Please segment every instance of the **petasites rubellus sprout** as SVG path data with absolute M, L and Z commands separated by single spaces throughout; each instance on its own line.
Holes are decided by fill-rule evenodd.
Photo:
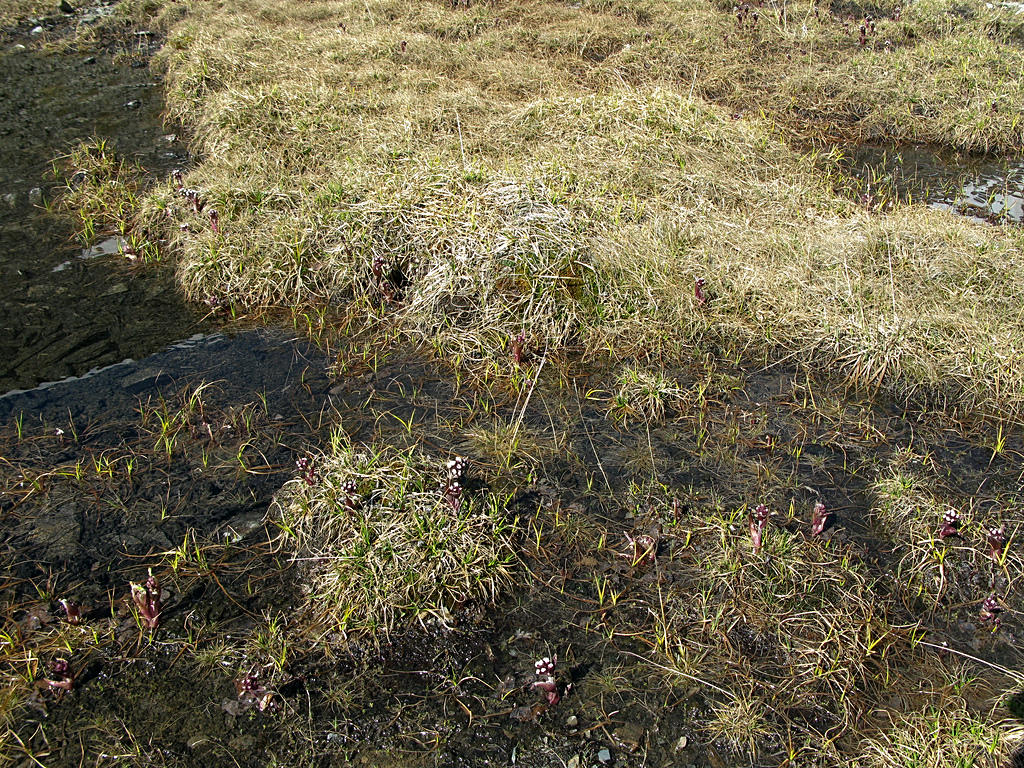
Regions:
M 708 299 L 705 291 L 706 281 L 702 276 L 695 279 L 694 288 L 694 292 L 695 300 L 698 306 L 702 307 L 706 305 Z
M 557 656 L 550 657 L 546 657 L 535 662 L 535 671 L 539 679 L 533 683 L 533 688 L 542 691 L 545 695 L 549 705 L 556 705 L 560 700 L 560 695 L 557 682 L 555 676 L 555 671 L 557 664 Z
M 1005 527 L 1001 525 L 991 527 L 987 532 L 987 542 L 989 546 L 989 554 L 992 559 L 998 561 L 1002 558 L 1005 552 L 1007 542 L 1005 532 Z
M 938 533 L 940 539 L 944 539 L 951 536 L 959 536 L 959 513 L 953 509 L 948 509 L 943 516 L 943 520 Z
M 995 595 L 991 594 L 983 601 L 980 613 L 981 622 L 990 623 L 994 626 L 998 626 L 1000 622 L 999 615 L 1003 609 Z
M 61 599 L 60 602 L 65 611 L 66 619 L 69 624 L 76 625 L 80 624 L 82 620 L 82 610 L 80 605 L 73 600 Z
M 811 531 L 813 536 L 817 536 L 823 533 L 829 523 L 831 517 L 831 513 L 827 509 L 824 503 L 819 501 L 814 505 L 812 513 L 812 524 Z
M 764 504 L 759 504 L 751 514 L 749 524 L 751 538 L 754 552 L 759 552 L 763 543 L 763 533 L 769 518 L 770 514 L 767 508 Z
M 131 583 L 131 593 L 132 599 L 146 628 L 155 630 L 158 626 L 161 609 L 160 587 L 157 578 L 151 574 L 143 584 Z

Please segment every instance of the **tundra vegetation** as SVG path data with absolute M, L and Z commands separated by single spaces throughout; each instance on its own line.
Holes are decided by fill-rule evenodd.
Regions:
M 842 146 L 865 141 L 923 143 L 958 152 L 1024 153 L 1024 18 L 1015 4 L 941 0 L 725 3 L 714 0 L 426 1 L 183 0 L 123 4 L 121 16 L 161 33 L 168 118 L 188 132 L 197 163 L 151 185 L 101 141 L 74 149 L 56 166 L 70 181 L 63 203 L 86 231 L 122 233 L 140 261 L 173 260 L 182 292 L 220 317 L 292 323 L 328 351 L 336 384 L 290 479 L 266 508 L 266 527 L 230 543 L 194 536 L 162 557 L 143 552 L 107 612 L 25 624 L 27 616 L 75 596 L 40 586 L 5 606 L 5 748 L 12 760 L 78 759 L 80 753 L 183 766 L 271 747 L 276 764 L 481 764 L 492 759 L 539 766 L 594 763 L 606 748 L 620 765 L 999 766 L 1021 743 L 1021 459 L 1024 455 L 1024 238 L 1018 225 L 994 226 L 904 199 L 865 197 L 841 169 Z M 174 478 L 218 470 L 244 476 L 267 471 L 258 425 L 273 422 L 256 404 L 229 417 L 259 422 L 216 444 L 199 387 L 176 402 L 140 406 L 137 439 L 58 471 L 44 467 L 53 437 L 8 424 L 3 476 L 14 517 L 54 502 L 53 488 L 125 504 L 139 465 Z M 120 701 L 187 681 L 230 721 L 188 721 L 202 739 L 171 736 L 157 716 L 108 703 L 74 719 L 80 702 Z M 125 682 L 75 677 L 93 658 L 120 669 Z M 47 705 L 74 740 L 24 713 Z M 163 684 L 122 661 L 129 653 L 151 660 Z M 187 601 L 217 603 L 200 617 Z

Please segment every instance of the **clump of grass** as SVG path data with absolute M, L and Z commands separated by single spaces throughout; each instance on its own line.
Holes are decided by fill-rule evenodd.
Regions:
M 923 709 L 904 713 L 891 711 L 885 712 L 891 723 L 882 735 L 862 742 L 862 755 L 852 763 L 859 768 L 879 768 L 883 766 L 904 765 L 922 768 L 942 768 L 946 766 L 973 766 L 998 765 L 1009 736 L 1016 730 L 1016 738 L 1020 737 L 1020 727 L 988 721 L 971 713 L 961 698 L 949 695 L 940 703 Z
M 449 622 L 454 610 L 472 601 L 493 601 L 512 581 L 518 565 L 515 543 L 517 524 L 506 508 L 510 497 L 485 489 L 453 488 L 445 461 L 414 451 L 360 450 L 338 443 L 334 452 L 315 461 L 320 468 L 316 482 L 292 481 L 279 500 L 279 523 L 304 567 L 308 586 L 307 605 L 314 618 L 325 620 L 348 634 L 376 638 L 429 619 Z
M 647 370 L 635 365 L 627 365 L 621 371 L 618 377 L 618 391 L 614 394 L 611 405 L 611 412 L 617 420 L 627 421 L 631 417 L 649 421 L 661 421 L 665 416 L 668 408 L 677 406 L 684 396 L 679 386 L 662 372 L 655 370 Z

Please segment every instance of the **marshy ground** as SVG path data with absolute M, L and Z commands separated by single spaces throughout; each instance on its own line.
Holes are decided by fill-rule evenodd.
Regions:
M 1003 164 L 1024 153 L 1024 30 L 1014 5 L 926 0 L 910 4 L 647 2 L 154 2 L 123 2 L 96 23 L 29 21 L 32 3 L 10 6 L 3 45 L 42 59 L 148 31 L 171 122 L 191 153 L 178 172 L 141 163 L 112 136 L 67 137 L 53 164 L 63 191 L 47 213 L 87 244 L 119 235 L 122 253 L 95 262 L 129 284 L 173 268 L 180 293 L 229 333 L 44 389 L 0 397 L 0 573 L 2 592 L 0 760 L 13 765 L 705 765 L 1004 766 L 1021 760 L 1024 706 L 1020 599 L 1024 390 L 1021 228 L 1008 217 L 970 217 L 937 209 L 889 168 L 857 180 L 844 157 L 864 143 L 926 142 L 937 154 L 989 152 Z

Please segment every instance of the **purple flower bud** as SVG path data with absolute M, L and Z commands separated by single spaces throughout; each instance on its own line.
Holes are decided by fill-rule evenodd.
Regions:
M 209 214 L 210 219 L 211 223 L 211 229 L 214 234 L 219 233 L 219 212 L 215 209 L 210 209 Z
M 1000 620 L 999 615 L 1003 609 L 995 595 L 991 594 L 983 601 L 980 613 L 980 618 L 982 622 L 991 623 L 995 626 L 999 626 Z
M 696 302 L 699 307 L 703 307 L 707 304 L 708 298 L 705 289 L 707 282 L 702 276 L 695 279 L 694 288 L 694 294 Z
M 448 461 L 446 467 L 449 481 L 460 480 L 464 477 L 468 464 L 468 460 L 462 456 L 457 456 Z
M 812 526 L 811 531 L 813 536 L 817 536 L 823 533 L 829 523 L 832 514 L 827 510 L 825 504 L 819 501 L 814 506 L 812 514 Z
M 770 514 L 767 508 L 764 504 L 759 504 L 752 512 L 749 523 L 750 533 L 753 545 L 753 550 L 755 554 L 759 552 L 763 543 L 763 533 L 769 518 Z
M 998 561 L 1002 558 L 1005 552 L 1006 546 L 1005 526 L 1001 525 L 991 527 L 987 533 L 987 542 L 990 548 L 989 553 L 992 559 Z
M 959 536 L 959 513 L 953 509 L 948 509 L 943 516 L 943 521 L 938 534 L 940 539 L 944 539 L 951 536 Z
M 521 332 L 512 338 L 510 343 L 512 355 L 516 364 L 521 365 L 528 361 L 529 357 L 529 353 L 527 347 L 527 340 L 524 332 Z
M 60 602 L 65 611 L 66 619 L 69 624 L 76 625 L 80 624 L 82 620 L 82 615 L 81 606 L 76 602 L 72 600 L 61 599 Z
M 448 503 L 452 506 L 453 510 L 458 511 L 461 506 L 462 498 L 462 485 L 456 480 L 452 480 L 447 487 L 444 496 Z
M 155 576 L 151 574 L 143 584 L 130 583 L 132 599 L 146 627 L 153 630 L 158 627 L 161 610 L 161 601 L 159 584 Z

